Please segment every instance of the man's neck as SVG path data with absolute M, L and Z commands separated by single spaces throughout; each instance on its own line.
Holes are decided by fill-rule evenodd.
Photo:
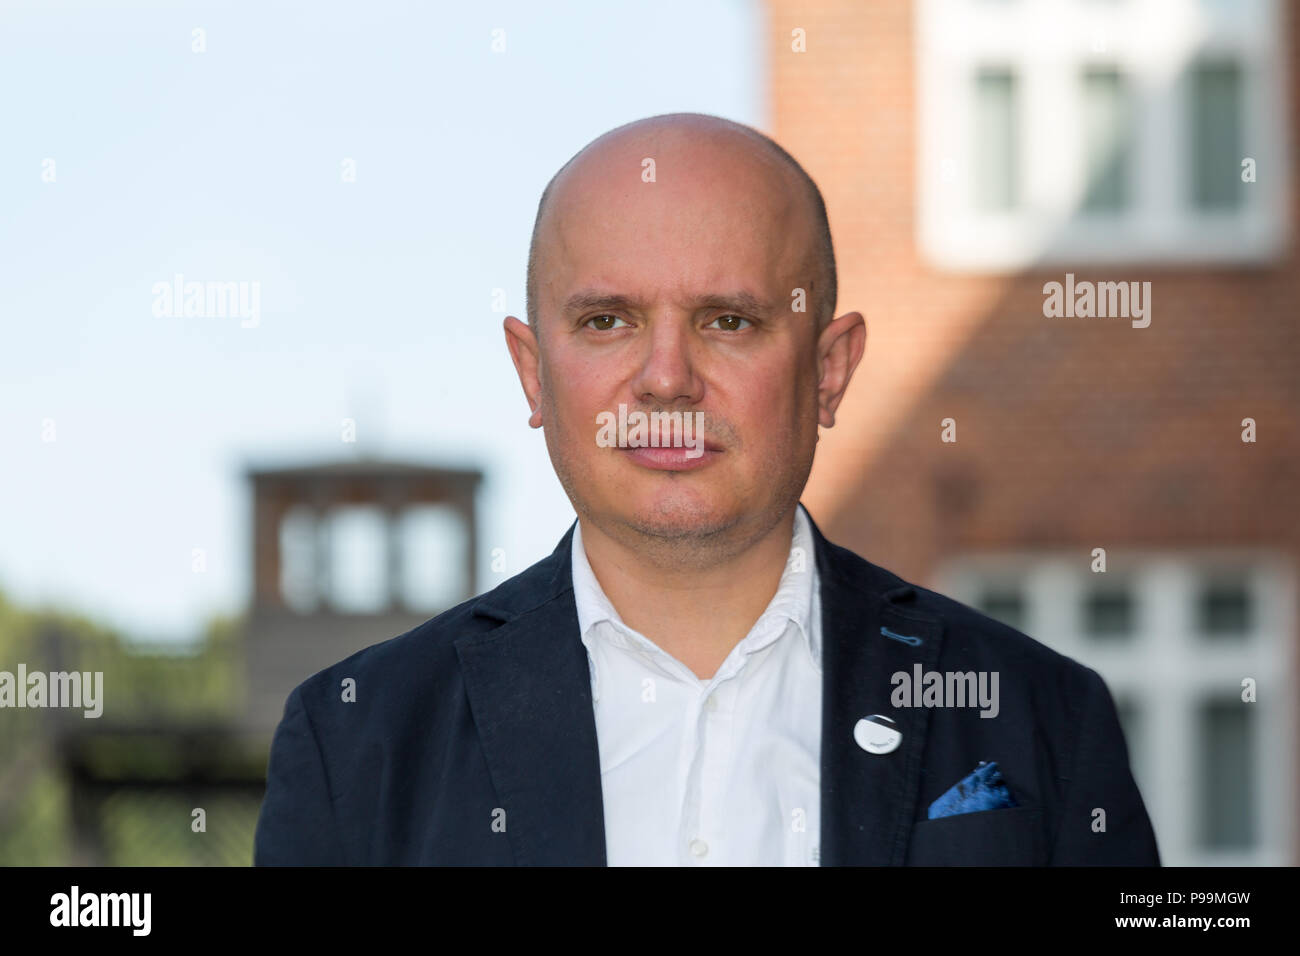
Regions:
M 701 679 L 711 678 L 734 647 L 745 637 L 776 594 L 790 553 L 794 516 L 793 509 L 769 531 L 733 555 L 704 567 L 672 567 L 647 562 L 634 550 L 606 535 L 588 521 L 581 524 L 582 544 L 595 578 L 624 623 L 682 662 Z

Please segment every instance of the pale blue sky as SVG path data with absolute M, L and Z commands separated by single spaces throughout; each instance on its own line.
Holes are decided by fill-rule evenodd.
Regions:
M 148 641 L 192 638 L 207 614 L 240 610 L 249 595 L 248 501 L 242 468 L 367 453 L 485 468 L 480 537 L 483 584 L 492 547 L 505 548 L 508 573 L 520 570 L 551 550 L 573 515 L 550 466 L 541 432 L 532 430 L 490 294 L 502 287 L 508 312 L 521 314 L 527 241 L 539 193 L 550 176 L 576 149 L 606 130 L 638 117 L 679 110 L 705 111 L 766 128 L 762 6 L 742 0 L 548 4 L 528 3 L 12 3 L 0 7 L 0 461 L 0 587 L 12 600 L 74 608 Z M 152 313 L 152 285 L 180 271 L 189 279 L 261 282 L 261 323 L 245 329 L 238 318 L 159 318 Z M 358 445 L 340 442 L 340 420 L 357 418 Z M 207 572 L 190 571 L 194 547 L 208 551 Z M 356 160 L 356 183 L 341 182 L 341 162 Z M 206 30 L 206 53 L 190 50 L 195 27 Z M 491 51 L 493 29 L 505 29 L 505 53 Z M 55 182 L 41 181 L 45 159 L 54 159 Z M 55 441 L 41 439 L 46 419 L 54 422 Z

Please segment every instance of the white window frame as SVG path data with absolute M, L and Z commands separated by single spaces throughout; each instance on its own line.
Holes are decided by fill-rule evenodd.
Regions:
M 1288 105 L 1283 11 L 1274 0 L 989 0 L 918 0 L 915 37 L 918 98 L 917 235 L 922 256 L 936 267 L 961 272 L 1002 272 L 1037 266 L 1146 262 L 1263 264 L 1285 255 L 1289 236 Z M 1242 146 L 1256 162 L 1256 181 L 1245 186 L 1242 205 L 1224 213 L 1199 210 L 1192 204 L 1187 66 L 1197 58 L 1227 56 L 1241 64 L 1243 85 Z M 1135 129 L 1128 205 L 1119 214 L 1089 215 L 1080 210 L 1087 186 L 1082 70 L 1095 65 L 1115 65 L 1126 75 Z M 979 66 L 1008 66 L 1018 76 L 1020 207 L 1007 213 L 980 213 L 974 204 L 972 78 Z

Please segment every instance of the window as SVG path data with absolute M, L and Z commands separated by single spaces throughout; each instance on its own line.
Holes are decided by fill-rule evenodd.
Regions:
M 977 272 L 1101 264 L 1214 262 L 1253 263 L 1274 261 L 1286 253 L 1291 228 L 1286 148 L 1295 111 L 1288 107 L 1285 70 L 1288 30 L 1279 0 L 1140 2 L 917 0 L 917 239 L 921 256 L 942 269 Z M 1243 182 L 1243 160 L 1256 174 Z
M 1197 737 L 1201 744 L 1198 772 L 1198 835 L 1201 845 L 1208 849 L 1249 849 L 1257 840 L 1255 813 L 1256 799 L 1254 791 L 1258 774 L 1254 759 L 1255 745 L 1255 709 L 1235 698 L 1221 698 L 1202 703 L 1198 714 L 1199 724 Z
M 1234 62 L 1198 63 L 1191 71 L 1191 113 L 1189 152 L 1192 165 L 1192 194 L 1195 205 L 1204 210 L 1232 210 L 1242 203 L 1244 184 L 1242 180 L 1241 105 L 1242 84 L 1239 67 Z
M 996 211 L 1012 209 L 1016 204 L 1019 177 L 1017 165 L 1017 89 L 1014 75 L 1007 69 L 983 69 L 976 74 L 975 83 L 975 192 L 976 202 L 982 211 Z
M 465 559 L 467 548 L 465 523 L 456 509 L 445 506 L 419 506 L 407 509 L 399 519 L 397 532 L 401 554 L 401 570 L 400 593 L 403 605 L 409 610 L 429 612 L 444 610 L 467 598 L 470 590 Z
M 1248 586 L 1244 580 L 1209 579 L 1202 582 L 1197 604 L 1197 622 L 1199 633 L 1211 637 L 1244 637 L 1252 628 L 1252 602 Z
M 1024 630 L 1024 606 L 1023 595 L 1012 587 L 1000 586 L 985 591 L 979 600 L 977 606 L 979 610 L 991 617 L 1018 630 Z
M 289 608 L 300 613 L 306 613 L 316 609 L 318 602 L 318 570 L 316 560 L 317 532 L 315 511 L 307 506 L 297 506 L 289 511 L 282 520 L 279 531 L 280 539 L 280 594 Z
M 1134 605 L 1132 593 L 1125 589 L 1108 589 L 1096 588 L 1089 591 L 1085 599 L 1083 618 L 1084 631 L 1093 638 L 1123 638 L 1132 636 L 1134 622 Z
M 287 606 L 300 614 L 321 610 L 351 614 L 378 614 L 392 611 L 433 612 L 447 609 L 470 596 L 472 584 L 466 557 L 470 548 L 467 524 L 458 509 L 443 505 L 420 505 L 391 510 L 375 505 L 337 507 L 321 512 L 303 504 L 292 509 L 280 524 L 280 592 Z
M 328 592 L 331 609 L 343 613 L 378 613 L 388 605 L 388 585 L 386 555 L 387 528 L 384 512 L 376 506 L 350 506 L 338 508 L 329 513 L 326 525 L 328 537 L 326 545 L 330 572 Z
M 1129 94 L 1126 80 L 1118 70 L 1113 68 L 1088 68 L 1082 75 L 1083 88 L 1085 143 L 1087 166 L 1087 185 L 1083 205 L 1085 210 L 1095 213 L 1114 213 L 1128 205 L 1129 183 L 1132 141 L 1129 112 Z

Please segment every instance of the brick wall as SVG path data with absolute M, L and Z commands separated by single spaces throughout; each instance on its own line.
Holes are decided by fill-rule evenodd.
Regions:
M 770 132 L 809 169 L 827 198 L 840 272 L 839 312 L 861 310 L 868 321 L 868 349 L 833 430 L 824 430 L 805 502 L 831 537 L 906 577 L 923 582 L 938 560 L 957 549 L 1078 543 L 1081 547 L 1259 545 L 1300 553 L 1300 330 L 1300 276 L 1294 244 L 1286 261 L 1266 268 L 1064 267 L 1012 276 L 961 276 L 932 270 L 918 255 L 915 234 L 915 63 L 912 3 L 899 0 L 805 4 L 776 0 L 768 4 Z M 1080 279 L 1152 281 L 1153 325 L 1139 331 L 1121 320 L 1044 318 L 1042 284 L 1068 272 Z M 1258 422 L 1258 443 L 1242 443 L 1240 421 L 1249 416 Z M 957 443 L 940 442 L 940 419 L 957 420 Z M 791 52 L 791 30 L 806 30 L 807 53 Z M 1291 49 L 1300 48 L 1300 16 L 1288 21 Z M 1299 71 L 1292 71 L 1290 96 L 1300 103 Z M 1290 156 L 1300 166 L 1292 123 Z

